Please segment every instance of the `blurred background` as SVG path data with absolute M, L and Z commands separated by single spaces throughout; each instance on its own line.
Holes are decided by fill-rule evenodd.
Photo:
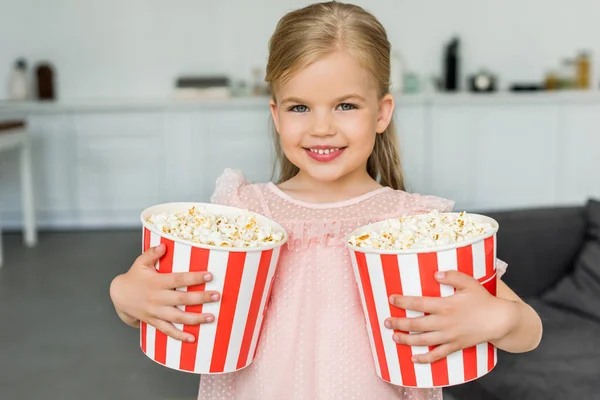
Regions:
M 0 91 L 0 221 L 3 250 L 0 255 L 0 399 L 93 399 L 97 398 L 160 399 L 194 398 L 198 378 L 164 369 L 145 358 L 138 348 L 138 333 L 118 322 L 108 297 L 109 280 L 129 267 L 141 249 L 140 211 L 151 205 L 172 201 L 208 201 L 218 175 L 227 167 L 244 170 L 250 181 L 271 180 L 273 158 L 269 133 L 268 99 L 264 79 L 268 41 L 281 15 L 311 2 L 298 0 L 146 1 L 0 0 Z M 375 14 L 386 28 L 392 47 L 392 83 L 405 175 L 409 190 L 454 199 L 458 209 L 506 213 L 567 208 L 584 219 L 587 200 L 600 197 L 600 66 L 596 60 L 600 51 L 599 2 L 595 0 L 457 0 L 447 1 L 367 0 L 354 2 Z M 571 274 L 577 254 L 573 253 L 560 273 Z M 546 397 L 506 397 L 511 398 L 551 398 L 551 378 L 545 385 Z M 481 398 L 499 398 L 486 391 Z
M 25 58 L 31 66 L 44 61 L 52 63 L 59 78 L 59 97 L 65 100 L 111 98 L 163 98 L 172 94 L 174 79 L 183 74 L 199 75 L 206 74 L 225 75 L 233 81 L 253 79 L 252 69 L 264 70 L 268 40 L 279 18 L 286 12 L 309 3 L 301 1 L 256 1 L 251 3 L 232 0 L 217 2 L 181 0 L 173 4 L 155 0 L 87 2 L 64 0 L 49 2 L 31 0 L 13 1 L 3 0 L 2 5 L 2 53 L 0 57 L 0 76 L 7 77 L 16 58 Z M 579 0 L 575 2 L 532 0 L 523 1 L 511 0 L 500 2 L 466 0 L 422 2 L 377 0 L 355 2 L 373 12 L 385 26 L 394 49 L 401 55 L 407 68 L 422 78 L 441 74 L 442 47 L 455 34 L 463 39 L 460 55 L 463 78 L 484 67 L 497 75 L 503 89 L 514 82 L 538 83 L 552 70 L 559 74 L 563 59 L 573 59 L 581 50 L 596 54 L 600 46 L 597 40 L 598 33 L 594 23 L 600 5 L 594 0 Z M 592 77 L 594 89 L 599 83 Z

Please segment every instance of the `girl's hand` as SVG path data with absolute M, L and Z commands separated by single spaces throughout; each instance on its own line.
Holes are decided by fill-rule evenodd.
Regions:
M 218 301 L 220 297 L 219 293 L 202 291 L 192 292 L 177 291 L 173 289 L 203 284 L 211 280 L 212 276 L 208 273 L 193 272 L 161 274 L 155 270 L 155 263 L 165 254 L 165 245 L 160 245 L 155 248 L 151 248 L 138 257 L 127 273 L 117 276 L 112 282 L 110 288 L 110 295 L 118 315 L 127 324 L 133 326 L 139 326 L 139 321 L 143 321 L 155 327 L 165 334 L 178 340 L 191 342 L 195 340 L 194 336 L 177 329 L 172 323 L 178 323 L 188 325 L 195 325 L 213 322 L 215 317 L 210 314 L 200 314 L 182 311 L 175 306 L 182 305 L 196 305 Z
M 398 343 L 413 346 L 438 346 L 429 353 L 413 356 L 413 362 L 422 363 L 432 363 L 456 351 L 488 341 L 498 340 L 506 335 L 515 326 L 518 313 L 515 302 L 494 297 L 474 278 L 457 271 L 436 272 L 436 278 L 439 282 L 456 288 L 455 294 L 448 297 L 414 297 L 393 295 L 390 299 L 391 304 L 399 308 L 425 313 L 425 316 L 413 318 L 391 318 L 383 322 L 386 327 L 395 331 L 393 338 Z M 421 332 L 416 334 L 407 332 Z

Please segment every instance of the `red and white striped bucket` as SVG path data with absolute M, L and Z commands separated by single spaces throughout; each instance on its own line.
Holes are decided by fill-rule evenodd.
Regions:
M 488 235 L 473 240 L 437 248 L 399 251 L 368 249 L 348 245 L 349 237 L 380 230 L 385 221 L 360 228 L 348 236 L 346 242 L 351 251 L 352 261 L 364 312 L 377 375 L 384 380 L 396 385 L 419 388 L 443 387 L 457 385 L 482 377 L 494 368 L 497 361 L 496 348 L 487 342 L 455 352 L 445 358 L 431 364 L 418 364 L 411 361 L 412 355 L 428 353 L 434 347 L 420 346 L 409 346 L 395 343 L 392 338 L 393 332 L 385 327 L 383 323 L 388 318 L 410 318 L 422 316 L 421 312 L 399 309 L 389 303 L 389 297 L 394 294 L 409 296 L 447 297 L 453 295 L 455 290 L 451 286 L 439 284 L 433 276 L 436 271 L 456 270 L 476 278 L 492 295 L 496 296 L 496 242 L 497 222 L 486 216 L 470 214 L 474 220 L 492 224 L 494 231 Z
M 196 336 L 196 341 L 192 343 L 182 342 L 167 336 L 150 325 L 142 322 L 140 328 L 140 348 L 149 358 L 162 365 L 177 370 L 199 374 L 215 374 L 232 372 L 245 368 L 253 361 L 272 284 L 281 248 L 287 240 L 287 235 L 281 226 L 263 216 L 253 213 L 260 224 L 270 224 L 276 232 L 283 232 L 283 240 L 275 245 L 253 249 L 225 248 L 195 244 L 165 234 L 150 226 L 145 220 L 152 215 L 167 212 L 187 211 L 193 206 L 204 209 L 216 215 L 234 216 L 244 211 L 236 208 L 202 203 L 168 203 L 145 209 L 141 216 L 143 227 L 143 251 L 163 243 L 166 247 L 166 253 L 155 266 L 159 273 L 192 272 L 209 271 L 214 278 L 205 284 L 176 289 L 183 291 L 218 291 L 221 295 L 221 301 L 214 303 L 177 307 L 187 312 L 200 313 L 212 313 L 216 322 L 194 326 L 174 324 L 177 328 Z

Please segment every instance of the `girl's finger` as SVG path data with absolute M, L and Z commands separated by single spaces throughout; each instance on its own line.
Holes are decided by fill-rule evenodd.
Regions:
M 392 295 L 389 300 L 392 305 L 402 309 L 432 314 L 436 314 L 444 309 L 444 302 L 448 300 L 447 298 L 430 297 L 412 296 L 408 296 Z
M 393 339 L 396 343 L 411 346 L 435 346 L 440 345 L 446 342 L 444 335 L 440 332 L 429 332 L 417 334 L 410 334 L 398 332 L 393 334 Z
M 170 323 L 163 320 L 158 319 L 154 319 L 148 322 L 158 330 L 166 335 L 171 337 L 174 339 L 185 342 L 191 342 L 195 341 L 195 337 L 192 335 L 184 332 L 176 328 Z
M 404 332 L 428 332 L 441 330 L 443 327 L 438 316 L 434 315 L 429 315 L 425 316 L 412 318 L 389 318 L 383 323 L 386 328 Z
M 162 300 L 164 301 L 164 305 L 174 306 L 197 305 L 208 303 L 216 302 L 220 300 L 220 293 L 213 291 L 201 291 L 191 292 L 170 290 L 168 291 L 164 291 L 161 295 Z
M 150 267 L 154 268 L 158 260 L 165 254 L 166 248 L 165 244 L 159 244 L 158 246 L 147 249 L 143 254 L 139 256 L 134 265 L 139 265 L 145 267 Z
M 176 323 L 186 325 L 197 325 L 207 323 L 212 323 L 214 320 L 214 316 L 211 314 L 201 313 L 185 312 L 176 307 L 162 307 L 158 313 L 157 317 L 162 320 L 172 323 Z
M 212 280 L 212 274 L 205 272 L 181 272 L 177 273 L 161 274 L 159 276 L 162 282 L 162 286 L 167 289 L 173 289 L 186 287 L 204 284 Z
M 474 287 L 476 288 L 480 286 L 478 281 L 474 278 L 463 273 L 458 271 L 450 270 L 452 271 L 438 271 L 435 273 L 435 277 L 440 283 L 452 286 L 457 290 L 466 290 Z
M 413 362 L 418 363 L 426 364 L 435 362 L 445 357 L 459 349 L 455 345 L 449 344 L 443 344 L 438 346 L 430 352 L 424 354 L 414 355 L 412 358 Z

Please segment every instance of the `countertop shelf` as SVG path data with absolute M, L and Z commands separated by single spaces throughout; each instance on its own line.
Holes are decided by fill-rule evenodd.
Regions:
M 49 102 L 39 102 L 35 101 L 27 102 L 0 101 L 0 113 L 33 114 L 44 114 L 98 111 L 114 112 L 125 111 L 188 111 L 196 109 L 217 108 L 236 108 L 240 109 L 266 107 L 269 101 L 269 97 L 235 97 L 219 99 L 206 99 L 184 100 L 164 97 L 166 98 L 97 98 L 67 99 Z M 523 93 L 500 92 L 489 94 L 460 93 L 454 94 L 395 94 L 397 106 L 437 105 L 452 106 L 528 105 L 553 104 L 567 105 L 572 104 L 591 104 L 600 103 L 600 91 L 588 91 L 529 92 Z

